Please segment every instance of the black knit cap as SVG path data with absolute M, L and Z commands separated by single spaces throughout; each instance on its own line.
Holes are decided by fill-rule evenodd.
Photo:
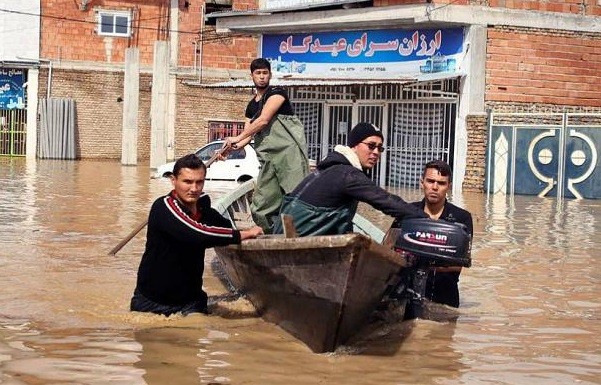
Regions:
M 348 135 L 347 146 L 353 148 L 365 139 L 372 136 L 378 136 L 383 139 L 383 135 L 379 128 L 374 125 L 370 123 L 361 122 L 354 126 Z

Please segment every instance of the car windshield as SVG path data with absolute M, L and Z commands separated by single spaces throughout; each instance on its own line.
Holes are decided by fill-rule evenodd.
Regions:
M 221 149 L 222 143 L 218 142 L 216 143 L 212 143 L 207 145 L 203 147 L 195 154 L 204 162 L 208 161 L 215 153 L 217 151 Z M 227 159 L 243 159 L 247 156 L 244 148 L 231 151 Z

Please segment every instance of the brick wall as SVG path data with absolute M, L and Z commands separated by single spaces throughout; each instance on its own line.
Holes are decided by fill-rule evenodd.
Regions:
M 497 113 L 565 113 L 563 112 L 572 113 L 588 113 L 601 114 L 601 107 L 574 106 L 546 104 L 529 103 L 507 102 L 486 102 L 486 108 Z
M 233 0 L 232 9 L 236 11 L 241 11 L 254 10 L 258 9 L 258 0 Z
M 496 27 L 488 30 L 486 73 L 486 102 L 515 102 L 586 106 L 597 107 L 601 106 L 601 90 L 598 86 L 601 82 L 601 34 L 595 35 L 554 31 L 546 31 Z
M 96 158 L 121 159 L 123 105 L 117 99 L 123 96 L 123 72 L 97 71 L 83 71 L 52 69 L 51 97 L 75 99 L 76 105 L 76 120 L 78 156 L 82 158 Z M 223 90 L 205 89 L 183 85 L 180 77 L 177 81 L 176 112 L 174 147 L 176 157 L 186 154 L 207 143 L 208 133 L 208 120 L 215 119 L 243 120 L 246 104 L 251 97 L 250 91 L 230 89 Z M 140 74 L 140 106 L 138 116 L 138 160 L 142 162 L 147 161 L 150 155 L 150 139 L 151 117 L 150 113 L 151 97 L 150 83 L 153 78 L 148 74 Z M 40 81 L 39 98 L 46 98 L 48 70 L 40 70 Z
M 123 96 L 123 72 L 59 70 L 54 69 L 52 73 L 51 92 L 51 97 L 74 99 L 76 104 L 76 135 L 78 154 L 81 158 L 104 158 L 121 159 L 122 123 L 123 104 L 117 99 Z M 149 159 L 150 127 L 150 102 L 151 94 L 149 85 L 152 77 L 148 75 L 140 75 L 140 98 L 138 142 L 138 159 Z M 46 98 L 48 70 L 40 70 L 39 98 Z
M 232 34 L 216 33 L 214 26 L 202 24 L 202 7 L 203 1 L 197 0 L 190 0 L 190 6 L 179 13 L 179 65 L 185 67 L 191 67 L 195 65 L 200 66 L 200 56 L 202 52 L 202 66 L 210 68 L 243 69 L 247 69 L 251 60 L 255 58 L 257 53 L 258 41 L 256 37 L 237 33 Z M 238 10 L 256 9 L 256 1 L 234 1 L 233 8 Z M 196 48 L 196 61 L 193 56 Z
M 548 0 L 544 1 L 534 0 L 487 0 L 489 7 L 496 7 L 523 10 L 558 12 L 588 15 L 601 15 L 601 7 L 597 0 Z
M 246 105 L 251 98 L 251 91 L 247 89 L 209 89 L 189 86 L 182 83 L 179 78 L 177 89 L 176 133 L 174 153 L 176 158 L 190 152 L 207 143 L 208 139 L 208 121 L 213 119 L 244 120 L 244 113 Z
M 250 63 L 257 55 L 258 39 L 255 37 L 250 37 L 238 34 L 217 34 L 213 32 L 215 28 L 207 29 L 207 37 L 202 40 L 208 40 L 202 46 L 203 54 L 203 67 L 242 70 L 248 70 Z
M 151 67 L 153 59 L 154 41 L 159 40 L 169 40 L 169 33 L 171 12 L 168 0 L 125 1 L 113 0 L 99 0 L 91 2 L 85 11 L 79 8 L 80 1 L 68 0 L 41 0 L 42 17 L 41 24 L 41 58 L 57 61 L 75 61 L 122 64 L 124 60 L 125 49 L 129 47 L 138 47 L 140 51 L 140 61 L 142 66 Z M 179 45 L 178 66 L 189 68 L 200 63 L 199 54 L 202 50 L 202 67 L 215 67 L 229 69 L 246 69 L 257 52 L 257 38 L 239 34 L 216 34 L 212 26 L 202 27 L 202 0 L 189 0 L 189 8 L 180 7 L 178 17 Z M 96 32 L 97 24 L 96 9 L 119 10 L 128 10 L 134 15 L 133 34 L 130 38 L 99 36 Z M 240 5 L 251 9 L 252 1 L 243 1 Z M 195 63 L 195 47 L 197 52 Z M 203 28 L 202 39 L 200 32 Z
M 537 0 L 437 0 L 433 2 L 434 7 L 446 4 L 461 5 L 477 5 L 488 6 L 494 8 L 503 8 L 521 10 L 560 12 L 587 15 L 601 15 L 601 6 L 598 0 L 547 0 L 543 1 Z M 375 7 L 426 3 L 426 0 L 374 0 L 373 3 Z
M 57 60 L 91 61 L 105 63 L 122 63 L 124 59 L 124 52 L 127 47 L 136 46 L 140 48 L 140 61 L 145 64 L 152 63 L 154 40 L 166 40 L 168 28 L 168 9 L 163 5 L 166 1 L 158 0 L 149 0 L 136 3 L 114 0 L 91 1 L 86 10 L 81 10 L 79 6 L 80 1 L 66 0 L 41 0 L 41 11 L 44 16 L 41 20 L 41 57 L 48 59 Z M 97 20 L 95 9 L 126 10 L 134 13 L 135 21 L 133 27 L 133 34 L 130 38 L 98 36 L 96 32 Z
M 462 189 L 465 191 L 484 191 L 486 163 L 487 133 L 487 115 L 471 115 L 466 118 L 468 137 L 466 168 Z

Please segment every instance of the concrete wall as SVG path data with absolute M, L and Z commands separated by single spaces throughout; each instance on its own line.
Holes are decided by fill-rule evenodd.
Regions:
M 38 15 L 40 11 L 40 5 L 39 0 L 22 0 L 18 1 L 4 1 L 0 2 L 0 7 L 7 11 L 0 12 L 0 34 L 1 38 L 0 49 L 0 61 L 34 61 L 39 58 L 39 38 L 40 28 Z

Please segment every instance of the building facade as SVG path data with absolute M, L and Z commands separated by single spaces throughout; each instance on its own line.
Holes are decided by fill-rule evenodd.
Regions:
M 371 176 L 381 184 L 401 187 L 414 185 L 421 165 L 429 158 L 441 157 L 453 164 L 455 189 L 483 190 L 489 183 L 487 165 L 491 159 L 489 139 L 490 113 L 600 113 L 601 91 L 597 86 L 601 77 L 601 6 L 596 0 L 496 1 L 320 0 L 222 0 L 216 1 L 184 0 L 28 0 L 21 9 L 0 10 L 0 17 L 18 16 L 31 27 L 12 38 L 30 51 L 19 54 L 20 66 L 27 65 L 26 152 L 29 156 L 54 157 L 44 152 L 43 142 L 53 131 L 44 128 L 50 99 L 70 102 L 71 110 L 63 118 L 64 123 L 74 122 L 74 158 L 123 158 L 126 145 L 137 161 L 157 164 L 193 150 L 213 137 L 208 128 L 239 122 L 252 91 L 247 81 L 250 60 L 282 48 L 273 42 L 285 35 L 291 60 L 272 58 L 282 68 L 275 81 L 287 86 L 299 114 L 305 123 L 312 157 L 319 159 L 337 143 L 343 142 L 348 128 L 361 119 L 379 124 L 385 132 L 388 149 L 381 165 Z M 338 72 L 318 70 L 304 76 L 283 73 L 294 67 L 294 49 L 304 49 L 304 38 L 322 37 L 317 47 L 313 39 L 306 47 L 329 56 L 326 64 Z M 406 49 L 416 35 L 412 62 L 380 57 L 388 51 Z M 328 39 L 345 39 L 345 54 L 328 50 Z M 368 62 L 372 72 L 346 74 L 341 68 L 357 68 Z M 416 55 L 423 40 L 428 45 L 420 57 Z M 6 51 L 2 51 L 3 69 L 8 67 Z M 134 127 L 135 136 L 123 134 Z M 370 42 L 375 49 L 367 56 Z M 311 68 L 311 55 L 304 55 Z
M 389 94 L 383 102 L 388 114 L 388 121 L 372 115 L 388 135 L 388 147 L 397 154 L 383 161 L 379 181 L 394 182 L 394 175 L 408 173 L 411 179 L 416 179 L 422 155 L 443 157 L 454 166 L 454 188 L 481 190 L 492 185 L 491 175 L 498 179 L 499 191 L 515 191 L 520 178 L 532 178 L 537 182 L 524 193 L 562 195 L 578 197 L 576 193 L 563 194 L 555 185 L 565 177 L 569 185 L 569 167 L 580 169 L 570 183 L 580 183 L 585 174 L 594 191 L 599 189 L 599 158 L 596 153 L 601 143 L 600 131 L 601 91 L 597 86 L 601 73 L 600 48 L 601 44 L 601 4 L 597 1 L 472 1 L 468 0 L 431 2 L 401 0 L 347 1 L 277 1 L 263 0 L 255 12 L 217 14 L 217 31 L 258 34 L 263 56 L 271 55 L 271 40 L 279 37 L 281 58 L 276 58 L 276 62 L 299 67 L 290 51 L 312 53 L 316 60 L 306 66 L 324 62 L 319 54 L 327 48 L 336 59 L 327 61 L 329 66 L 320 66 L 321 78 L 340 79 L 335 72 L 354 62 L 347 56 L 364 42 L 383 50 L 395 50 L 403 56 L 414 33 L 419 38 L 412 43 L 438 43 L 430 34 L 442 31 L 442 45 L 429 54 L 416 59 L 420 66 L 438 74 L 432 78 L 415 76 L 415 67 L 386 77 L 385 72 L 402 60 L 377 59 L 377 52 L 361 63 L 382 70 L 372 75 L 345 82 L 348 86 L 363 89 L 369 94 L 374 81 L 388 86 L 396 84 L 403 91 Z M 517 114 L 522 123 L 514 126 L 511 139 L 506 132 L 497 146 L 488 143 L 492 120 L 487 114 Z M 576 114 L 578 119 L 574 124 L 584 129 L 574 134 L 575 143 L 560 138 L 572 135 L 573 125 L 547 124 L 549 119 L 545 114 Z M 450 52 L 452 56 L 441 57 L 449 30 L 462 30 L 462 50 Z M 558 161 L 557 175 L 540 176 L 549 156 Z M 413 107 L 396 121 L 389 119 L 401 105 L 412 105 L 423 100 L 426 105 Z M 555 130 L 547 145 L 532 132 L 544 132 L 550 129 Z M 368 104 L 375 99 L 372 92 L 366 101 L 350 95 L 352 105 Z M 530 170 L 520 177 L 515 169 L 522 163 Z M 447 121 L 451 122 L 447 130 L 432 130 Z M 288 74 L 282 83 L 291 83 L 296 74 Z M 325 105 L 331 104 L 337 96 L 326 95 Z M 513 141 L 527 141 L 523 151 Z M 439 101 L 452 103 L 444 109 L 439 108 Z M 349 126 L 361 116 L 360 112 L 350 119 Z M 389 38 L 384 39 L 376 34 L 384 30 Z M 412 95 L 420 90 L 429 90 L 418 96 Z M 397 33 L 398 29 L 408 32 L 408 36 Z M 508 157 L 506 163 L 493 160 Z M 382 95 L 382 90 L 375 89 L 375 94 Z M 336 129 L 331 126 L 325 130 L 331 132 Z M 366 35 L 367 41 L 362 42 L 360 37 Z M 362 54 L 368 56 L 368 48 Z
M 0 155 L 8 156 L 23 155 L 28 149 L 34 156 L 35 139 L 25 134 L 29 131 L 36 132 L 36 109 L 26 107 L 30 105 L 37 105 L 37 87 L 39 75 L 39 38 L 40 34 L 39 17 L 39 0 L 25 0 L 17 2 L 0 1 L 0 38 L 2 42 L 0 46 Z

